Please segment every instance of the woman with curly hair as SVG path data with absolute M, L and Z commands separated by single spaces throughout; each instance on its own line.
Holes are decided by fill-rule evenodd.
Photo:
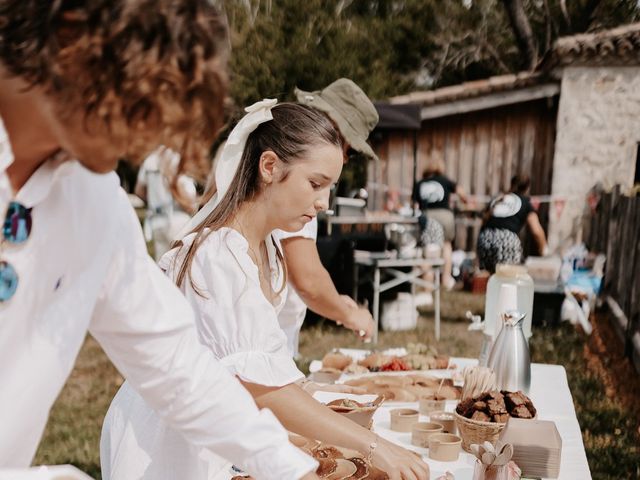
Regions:
M 6 366 L 0 370 L 0 424 L 0 467 L 29 467 L 51 408 L 70 371 L 87 332 L 93 335 L 128 381 L 163 420 L 197 448 L 224 456 L 260 478 L 313 478 L 316 462 L 289 444 L 286 433 L 268 410 L 259 411 L 248 393 L 198 341 L 193 312 L 184 297 L 148 257 L 140 226 L 113 170 L 120 158 L 136 162 L 161 144 L 181 152 L 180 170 L 202 173 L 210 145 L 222 121 L 223 101 L 226 91 L 227 28 L 223 17 L 207 0 L 0 0 L 0 210 L 6 213 L 0 246 L 0 353 Z

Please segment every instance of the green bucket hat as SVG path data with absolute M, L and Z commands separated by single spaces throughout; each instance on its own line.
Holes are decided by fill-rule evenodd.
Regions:
M 378 123 L 379 117 L 374 105 L 361 88 L 349 79 L 342 78 L 335 81 L 323 89 L 318 91 L 308 92 L 295 88 L 294 92 L 299 103 L 306 105 L 324 112 L 334 121 L 340 132 L 353 149 L 377 161 L 377 156 L 366 141 L 370 133 Z

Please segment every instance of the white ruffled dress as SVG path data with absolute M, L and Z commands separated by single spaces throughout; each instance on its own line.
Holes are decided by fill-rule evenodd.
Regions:
M 261 290 L 258 269 L 249 256 L 247 241 L 238 231 L 225 227 L 211 233 L 198 249 L 192 263 L 191 274 L 195 286 L 204 296 L 199 296 L 186 278 L 181 289 L 195 311 L 200 339 L 232 374 L 247 382 L 273 387 L 284 386 L 305 377 L 295 365 L 287 345 L 287 338 L 279 325 L 277 316 L 286 298 L 286 291 L 280 293 L 277 307 L 271 304 Z M 104 422 L 101 444 L 101 463 L 110 480 L 130 480 L 134 479 L 173 480 L 177 479 L 204 480 L 229 478 L 231 464 L 225 460 L 202 451 L 183 440 L 181 436 L 168 427 L 129 385 L 125 382 L 113 400 Z M 271 280 L 274 291 L 278 291 L 283 281 L 283 273 L 276 260 L 276 249 L 270 237 L 266 240 L 271 270 Z M 187 252 L 184 247 L 177 258 L 177 248 L 170 251 L 159 261 L 160 265 L 173 280 L 176 276 L 181 257 Z M 196 235 L 191 234 L 182 241 L 188 247 Z

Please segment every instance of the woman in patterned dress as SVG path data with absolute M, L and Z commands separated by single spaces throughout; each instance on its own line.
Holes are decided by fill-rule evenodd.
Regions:
M 481 268 L 494 274 L 497 264 L 520 264 L 523 260 L 523 252 L 521 243 L 518 235 L 525 223 L 531 232 L 537 244 L 540 254 L 544 254 L 547 248 L 545 233 L 540 223 L 539 218 L 527 195 L 530 187 L 530 178 L 526 175 L 516 175 L 512 177 L 510 191 L 495 198 L 489 205 L 485 214 L 485 220 L 478 238 L 477 251 Z

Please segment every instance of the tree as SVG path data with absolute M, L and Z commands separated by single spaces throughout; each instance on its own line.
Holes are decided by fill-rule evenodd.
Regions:
M 436 87 L 532 68 L 558 37 L 572 34 L 617 26 L 639 19 L 637 0 L 441 0 L 227 0 L 225 4 L 231 31 L 233 53 L 231 61 L 232 96 L 237 105 L 245 105 L 267 96 L 291 99 L 296 86 L 306 90 L 320 89 L 341 76 L 352 78 L 373 98 L 380 99 L 418 89 Z
M 533 32 L 521 0 L 501 0 L 507 12 L 511 26 L 519 48 L 526 60 L 526 66 L 529 70 L 533 70 L 537 64 L 538 60 L 538 50 Z
M 569 3 L 565 0 L 501 0 L 510 19 L 512 30 L 521 54 L 526 60 L 525 64 L 520 63 L 520 67 L 531 69 L 537 63 L 534 59 L 539 58 L 552 47 L 553 41 L 560 37 L 610 28 L 640 20 L 638 0 L 573 0 Z
M 411 87 L 412 79 L 409 75 L 416 69 L 402 68 L 408 64 L 414 64 L 420 60 L 420 56 L 410 61 L 396 61 L 396 50 L 389 45 L 389 38 L 395 39 L 399 37 L 390 24 L 391 15 L 384 10 L 384 1 L 378 6 L 371 2 L 328 2 L 320 0 L 279 0 L 267 11 L 263 3 L 255 19 L 251 18 L 245 8 L 236 3 L 228 6 L 233 48 L 231 67 L 233 77 L 232 90 L 233 97 L 242 104 L 270 95 L 291 98 L 294 86 L 309 90 L 321 88 L 337 78 L 344 76 L 351 78 L 363 87 L 371 96 L 381 98 Z M 362 4 L 366 4 L 369 8 L 363 9 Z

